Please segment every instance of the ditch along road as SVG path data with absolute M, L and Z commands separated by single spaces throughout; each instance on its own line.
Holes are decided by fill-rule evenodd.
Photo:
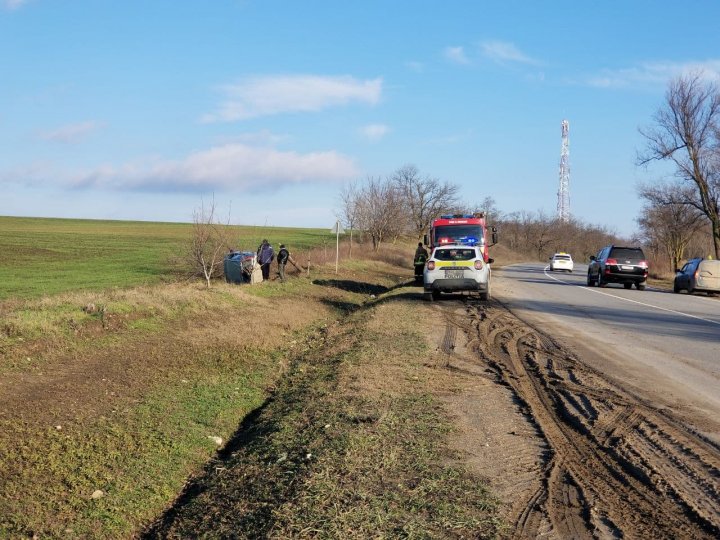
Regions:
M 695 318 L 654 307 L 647 292 L 607 289 L 611 295 L 635 292 L 634 299 L 646 306 L 611 298 L 617 305 L 596 310 L 599 299 L 578 282 L 582 276 L 550 276 L 541 265 L 516 265 L 495 271 L 492 301 L 482 302 L 473 297 L 448 295 L 431 307 L 445 320 L 445 329 L 436 337 L 438 349 L 447 355 L 447 366 L 494 382 L 483 396 L 451 402 L 461 428 L 457 447 L 466 453 L 470 467 L 487 478 L 503 502 L 504 516 L 510 525 L 509 538 L 720 538 L 720 451 L 718 422 L 720 418 L 718 372 L 720 341 L 720 318 L 712 316 Z M 715 356 L 692 362 L 675 352 L 679 334 L 664 330 L 657 316 L 649 325 L 658 335 L 650 339 L 644 326 L 629 324 L 639 316 L 634 309 L 661 311 L 662 317 L 679 318 L 686 334 L 703 343 L 687 350 L 702 355 L 706 344 Z M 506 386 L 511 398 L 503 401 L 496 387 Z M 674 375 L 683 369 L 693 372 L 679 382 Z M 708 306 L 720 315 L 720 302 Z M 671 353 L 662 354 L 664 338 Z M 554 278 L 565 280 L 570 285 L 561 287 Z M 707 370 L 703 383 L 698 382 L 703 369 Z M 698 324 L 694 331 L 687 327 L 689 321 Z M 702 303 L 714 300 L 692 297 Z M 631 313 L 612 313 L 629 308 Z

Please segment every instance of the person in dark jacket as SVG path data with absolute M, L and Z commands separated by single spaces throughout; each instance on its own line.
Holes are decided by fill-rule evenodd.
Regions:
M 269 280 L 270 270 L 270 265 L 274 258 L 274 251 L 272 247 L 265 238 L 258 249 L 258 262 L 261 266 L 263 280 Z
M 280 248 L 277 256 L 278 270 L 279 277 L 281 282 L 285 282 L 285 267 L 290 257 L 289 251 L 284 244 L 280 244 Z
M 414 257 L 415 279 L 418 281 L 422 280 L 422 277 L 425 263 L 429 256 L 428 251 L 426 250 L 421 242 L 419 242 Z

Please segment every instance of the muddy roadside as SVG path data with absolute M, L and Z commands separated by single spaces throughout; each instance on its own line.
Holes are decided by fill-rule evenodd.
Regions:
M 170 326 L 176 346 L 165 350 L 159 333 L 144 334 L 145 340 L 110 342 L 106 356 L 77 349 L 48 362 L 40 372 L 11 371 L 3 381 L 5 395 L 15 395 L 15 417 L 3 417 L 15 429 L 26 464 L 40 462 L 56 467 L 42 476 L 36 467 L 12 468 L 15 493 L 4 493 L 4 509 L 21 507 L 55 519 L 41 537 L 290 537 L 365 538 L 369 537 L 486 538 L 717 537 L 719 524 L 719 449 L 685 429 L 681 421 L 641 403 L 583 363 L 583 359 L 513 316 L 500 304 L 457 295 L 436 303 L 424 302 L 402 268 L 383 266 L 380 273 L 362 271 L 328 276 L 279 295 L 269 286 L 261 296 L 236 298 L 214 318 L 197 327 L 178 320 Z M 119 468 L 139 465 L 115 454 L 123 441 L 127 452 L 175 453 L 177 431 L 159 431 L 183 401 L 182 389 L 201 381 L 210 391 L 192 399 L 200 400 L 227 395 L 228 405 L 221 424 L 212 424 L 216 408 L 182 415 L 200 428 L 192 436 L 220 435 L 223 442 L 217 450 L 206 448 L 173 475 L 182 480 L 156 486 L 131 474 L 130 482 L 113 481 Z M 101 446 L 107 431 L 95 431 L 94 417 L 115 437 L 120 426 L 157 386 L 167 387 L 170 397 L 156 404 L 164 406 L 147 445 L 120 436 L 111 446 Z M 64 390 L 55 388 L 51 410 L 69 414 L 58 432 L 41 398 L 24 408 L 19 397 L 30 391 L 39 397 L 53 388 L 56 373 L 66 374 Z M 79 454 L 64 433 L 90 425 L 90 454 Z M 3 514 L 3 525 L 17 537 L 32 537 L 36 532 Z M 252 331 L 246 332 L 250 319 L 228 322 L 228 314 L 240 306 L 254 311 Z M 239 403 L 236 391 L 259 388 L 255 400 Z M 43 480 L 44 492 L 22 489 L 22 481 Z M 103 496 L 94 500 L 91 489 L 99 477 L 105 479 Z M 42 462 L 32 451 L 55 452 L 56 460 Z M 111 381 L 112 389 L 87 383 L 90 376 Z M 66 459 L 83 474 L 64 478 Z M 149 463 L 140 474 L 168 474 Z M 260 336 L 251 349 L 243 339 L 246 335 Z M 252 380 L 248 373 L 262 367 L 263 378 Z M 143 427 L 150 417 L 142 416 L 129 428 Z M 98 452 L 109 447 L 115 452 L 100 460 Z M 287 322 L 291 309 L 299 315 L 296 323 Z M 47 506 L 47 494 L 57 498 L 55 507 Z M 244 354 L 230 357 L 226 351 L 240 348 Z M 119 372 L 106 377 L 111 362 Z M 207 355 L 183 354 L 204 349 Z M 122 523 L 118 515 L 136 516 Z M 287 292 L 298 295 L 289 305 Z
M 299 366 L 335 364 L 326 386 L 310 385 L 302 399 L 289 400 L 284 389 L 273 398 L 273 410 L 264 410 L 234 448 L 195 478 L 181 498 L 143 535 L 147 538 L 182 536 L 193 530 L 238 530 L 248 537 L 350 537 L 423 535 L 427 537 L 590 538 L 715 538 L 719 532 L 718 475 L 720 455 L 719 449 L 668 414 L 643 404 L 583 363 L 579 357 L 515 317 L 500 304 L 461 296 L 432 304 L 419 301 L 419 288 L 409 287 L 388 294 L 349 320 L 354 339 L 339 329 L 345 349 L 323 348 L 313 360 L 305 359 Z M 439 479 L 450 473 L 457 493 Z M 291 455 L 294 463 L 288 471 L 282 466 Z M 487 492 L 486 499 L 473 498 Z

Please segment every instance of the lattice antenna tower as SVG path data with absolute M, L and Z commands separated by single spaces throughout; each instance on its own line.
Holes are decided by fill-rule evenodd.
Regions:
M 570 220 L 570 201 L 569 188 L 570 178 L 569 155 L 569 124 L 568 120 L 563 120 L 561 124 L 562 136 L 562 140 L 561 155 L 559 169 L 559 186 L 557 196 L 557 216 L 560 221 L 567 222 Z

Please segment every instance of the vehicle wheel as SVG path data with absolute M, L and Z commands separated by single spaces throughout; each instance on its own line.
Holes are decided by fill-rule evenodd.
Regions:
M 431 294 L 432 294 L 432 299 L 435 300 L 439 300 L 440 298 L 440 291 L 436 290 L 433 290 Z
M 487 291 L 480 292 L 479 297 L 481 301 L 488 301 L 490 298 L 490 290 L 489 285 Z
M 424 292 L 423 295 L 424 300 L 427 301 L 431 302 L 434 300 L 433 296 L 431 292 Z
M 594 281 L 591 278 L 590 274 L 588 272 L 587 279 L 587 287 L 591 287 L 595 285 Z
M 632 283 L 625 283 L 623 284 L 625 289 L 631 289 L 632 285 Z
M 691 295 L 692 294 L 694 293 L 694 288 L 690 286 L 688 286 L 687 290 L 687 294 Z
M 597 280 L 597 287 L 603 288 L 606 287 L 607 283 L 603 281 L 601 273 L 598 273 Z
M 676 293 L 680 293 L 680 287 L 678 287 L 677 283 L 674 283 L 673 286 L 673 292 Z
M 636 283 L 636 288 L 641 291 L 645 290 L 646 286 L 646 284 L 644 283 Z

